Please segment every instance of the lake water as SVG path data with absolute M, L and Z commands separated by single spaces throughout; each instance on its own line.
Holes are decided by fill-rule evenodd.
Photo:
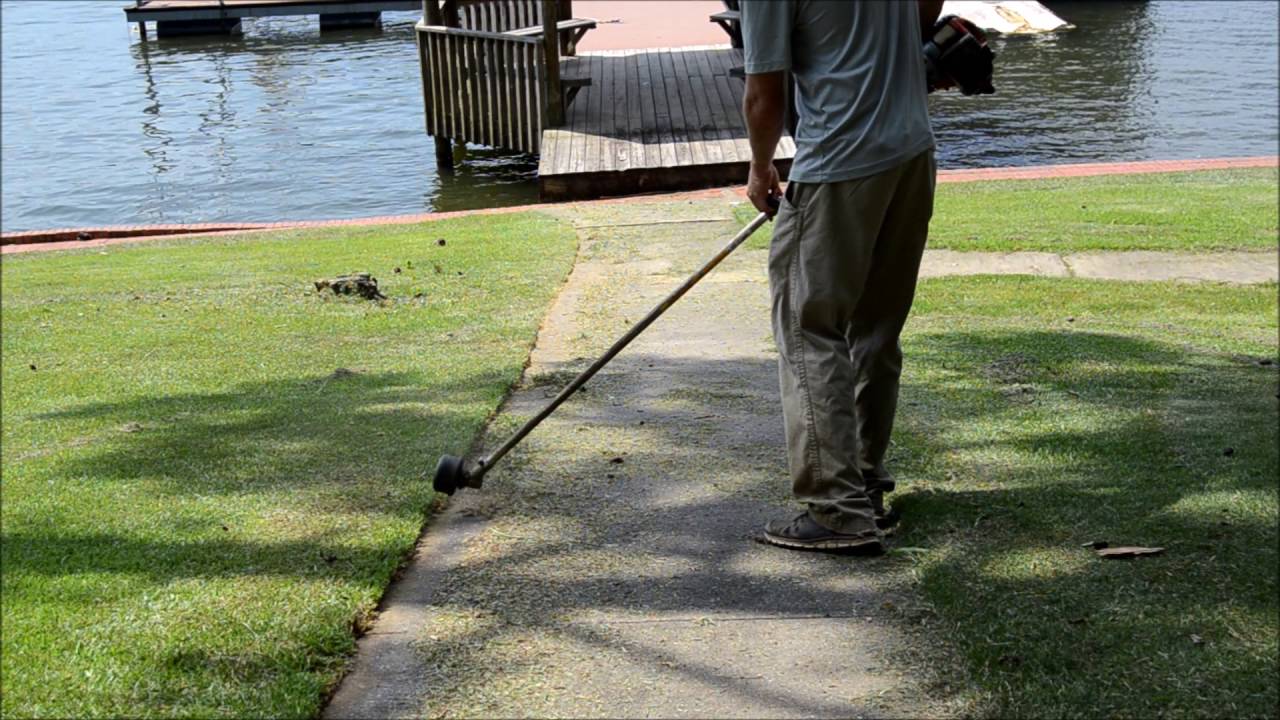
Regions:
M 387 13 L 382 29 L 319 34 L 315 17 L 248 20 L 241 38 L 195 38 L 140 41 L 122 15 L 123 0 L 58 1 L 6 0 L 0 3 L 3 55 L 0 64 L 0 228 L 7 231 L 89 225 L 338 218 L 473 208 L 536 201 L 533 158 L 475 149 L 452 177 L 437 174 L 430 140 L 423 132 L 419 75 L 412 29 L 416 13 Z M 998 95 L 978 99 L 936 94 L 932 100 L 941 167 L 975 167 L 1092 161 L 1184 158 L 1276 154 L 1278 137 L 1277 3 L 1271 2 L 1156 2 L 1051 2 L 1049 6 L 1079 28 L 1050 36 L 996 38 Z

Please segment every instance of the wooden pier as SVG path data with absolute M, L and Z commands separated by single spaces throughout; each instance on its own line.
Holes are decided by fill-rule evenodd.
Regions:
M 243 18 L 300 15 L 319 15 L 321 30 L 378 26 L 382 11 L 410 11 L 423 9 L 422 0 L 135 0 L 135 4 L 124 8 L 127 21 L 138 23 L 142 38 L 147 38 L 146 22 L 154 22 L 157 36 L 205 34 L 230 34 L 239 32 Z
M 742 111 L 744 81 L 730 72 L 743 64 L 741 50 L 726 45 L 584 53 L 577 57 L 592 84 L 582 88 L 568 109 L 563 125 L 542 130 L 539 166 L 540 195 L 547 200 L 564 200 L 743 183 L 746 179 L 751 152 Z M 785 135 L 777 147 L 778 170 L 785 175 L 795 151 L 793 139 Z
M 727 44 L 575 53 L 579 38 L 598 23 L 590 18 L 574 18 L 572 0 L 425 0 L 423 21 L 416 26 L 422 77 L 426 131 L 434 138 L 438 170 L 449 172 L 453 162 L 451 143 L 470 143 L 539 154 L 539 187 L 544 200 L 566 200 L 736 184 L 746 180 L 751 153 L 743 115 L 742 51 Z M 784 178 L 796 149 L 790 136 L 783 136 L 775 155 Z

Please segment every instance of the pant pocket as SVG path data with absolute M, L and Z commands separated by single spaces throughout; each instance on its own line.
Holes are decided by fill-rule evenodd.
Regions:
M 802 210 L 804 202 L 803 198 L 807 195 L 807 184 L 798 181 L 788 182 L 788 183 L 783 195 L 783 200 L 785 204 L 790 205 L 793 210 L 798 211 Z

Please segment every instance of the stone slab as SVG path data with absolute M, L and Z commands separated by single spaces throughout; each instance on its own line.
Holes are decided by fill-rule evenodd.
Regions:
M 1277 281 L 1280 255 L 1277 251 L 1259 252 L 1181 253 L 1142 251 L 1108 251 L 1068 255 L 1065 259 L 1076 277 L 1133 281 L 1210 281 L 1245 284 L 1252 284 Z

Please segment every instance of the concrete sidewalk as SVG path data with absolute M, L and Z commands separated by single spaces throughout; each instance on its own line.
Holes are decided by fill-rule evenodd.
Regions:
M 930 619 L 908 592 L 908 564 L 894 557 L 867 559 L 787 552 L 751 540 L 769 516 L 790 511 L 762 250 L 744 249 L 729 259 L 536 431 L 487 477 L 483 491 L 463 490 L 431 524 L 423 546 L 402 581 L 391 589 L 378 623 L 362 641 L 354 666 L 325 713 L 330 718 L 423 716 L 592 717 L 940 716 L 949 714 L 947 690 L 932 686 L 924 668 L 939 666 L 942 651 L 913 644 L 913 632 Z M 543 328 L 523 383 L 494 423 L 487 442 L 499 441 L 738 229 L 724 201 L 564 207 L 563 213 L 580 227 L 722 217 L 718 222 L 670 223 L 584 230 L 579 262 Z
M 1108 280 L 1149 281 L 1220 282 L 1243 284 L 1276 282 L 1280 272 L 1275 251 L 1247 251 L 1199 253 L 1142 251 L 1100 251 L 1065 254 L 1045 252 L 966 252 L 947 250 L 926 250 L 921 269 L 921 277 L 935 277 L 977 275 L 1029 275 Z

